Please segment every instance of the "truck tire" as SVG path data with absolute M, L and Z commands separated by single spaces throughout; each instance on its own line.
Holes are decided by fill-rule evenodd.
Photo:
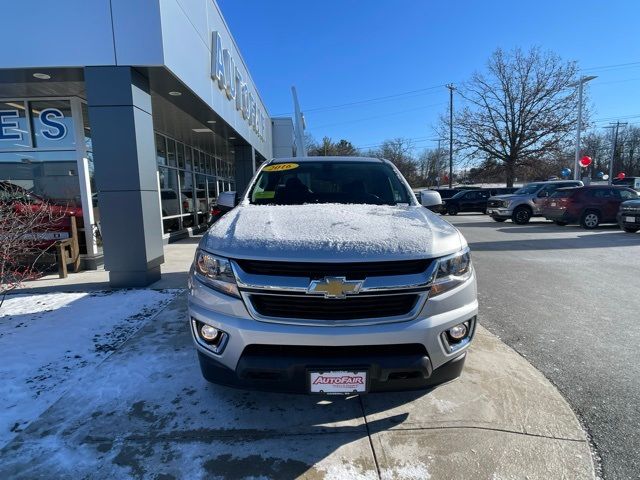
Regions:
M 526 206 L 518 206 L 514 211 L 512 217 L 512 221 L 518 225 L 522 225 L 526 224 L 531 220 L 532 212 L 530 208 Z
M 588 210 L 583 213 L 580 224 L 583 228 L 588 229 L 594 229 L 598 227 L 600 223 L 601 219 L 600 212 L 593 210 Z
M 506 218 L 496 217 L 491 216 L 493 217 L 491 217 L 494 221 L 499 222 L 503 222 L 507 220 Z
M 625 232 L 630 233 L 635 233 L 639 231 L 640 229 L 640 227 L 637 227 L 625 226 L 623 227 L 622 227 Z

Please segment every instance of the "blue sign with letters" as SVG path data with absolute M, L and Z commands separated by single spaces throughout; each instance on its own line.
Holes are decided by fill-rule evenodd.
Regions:
M 70 115 L 70 109 L 69 102 L 65 100 L 49 101 L 30 101 L 0 102 L 0 150 L 22 150 L 34 148 L 74 148 L 73 119 Z

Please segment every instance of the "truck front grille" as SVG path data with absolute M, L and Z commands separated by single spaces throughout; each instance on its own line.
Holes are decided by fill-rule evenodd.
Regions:
M 265 261 L 247 260 L 237 259 L 236 262 L 244 272 L 251 274 L 279 276 L 302 277 L 314 279 L 321 279 L 328 276 L 343 276 L 350 280 L 360 280 L 370 277 L 417 274 L 424 272 L 433 261 L 429 259 L 397 261 L 373 262 L 333 263 Z
M 251 294 L 250 299 L 253 307 L 258 314 L 265 317 L 280 318 L 290 318 L 316 320 L 352 320 L 401 316 L 405 316 L 410 313 L 418 301 L 419 295 L 415 294 L 381 295 L 347 297 L 346 299 L 327 299 L 301 295 L 296 296 Z
M 502 201 L 500 200 L 490 200 L 487 202 L 487 206 L 490 208 L 497 208 L 502 207 Z

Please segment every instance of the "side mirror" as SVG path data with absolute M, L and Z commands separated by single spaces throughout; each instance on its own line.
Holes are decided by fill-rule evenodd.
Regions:
M 226 207 L 230 209 L 234 208 L 237 204 L 236 193 L 235 191 L 228 191 L 220 193 L 217 199 L 217 205 L 220 206 Z
M 419 193 L 421 193 L 420 198 L 422 206 L 427 207 L 433 207 L 438 205 L 442 205 L 443 202 L 439 193 L 435 191 L 429 190 L 424 190 Z
M 541 191 L 538 195 L 539 198 L 549 197 L 549 192 L 547 191 Z

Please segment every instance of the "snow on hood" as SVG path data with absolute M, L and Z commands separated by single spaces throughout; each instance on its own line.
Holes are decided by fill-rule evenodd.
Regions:
M 363 261 L 426 258 L 444 255 L 458 251 L 465 242 L 455 228 L 435 214 L 420 206 L 386 206 L 351 204 L 312 204 L 308 205 L 239 205 L 211 227 L 199 245 L 209 252 L 232 258 L 244 258 L 293 261 Z

